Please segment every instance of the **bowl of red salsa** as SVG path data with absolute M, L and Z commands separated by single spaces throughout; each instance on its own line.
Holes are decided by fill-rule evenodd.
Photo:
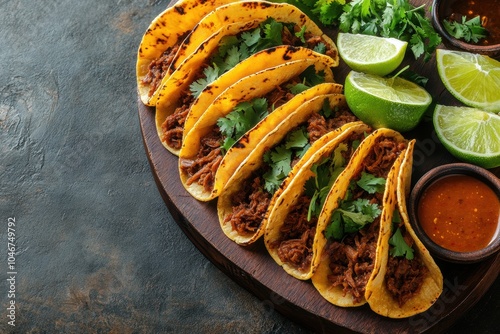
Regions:
M 433 255 L 443 260 L 458 263 L 469 263 L 478 262 L 485 259 L 499 251 L 500 247 L 500 180 L 496 175 L 485 169 L 471 164 L 463 163 L 453 163 L 433 168 L 420 178 L 412 189 L 409 204 L 409 209 L 411 224 L 419 238 Z
M 500 0 L 434 0 L 432 8 L 432 22 L 434 27 L 444 39 L 444 44 L 451 48 L 460 49 L 465 51 L 487 55 L 495 58 L 500 55 Z

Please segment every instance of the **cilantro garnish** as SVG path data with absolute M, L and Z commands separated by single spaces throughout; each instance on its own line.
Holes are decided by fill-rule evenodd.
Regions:
M 332 213 L 331 224 L 325 229 L 325 238 L 333 238 L 337 240 L 342 239 L 345 234 L 357 232 L 358 231 L 375 220 L 382 212 L 378 204 L 372 203 L 367 199 L 362 199 L 360 198 L 353 201 L 341 201 L 339 207 Z
M 342 152 L 347 150 L 348 148 L 346 144 L 342 142 L 334 151 L 333 158 L 327 158 L 312 166 L 311 170 L 315 175 L 307 180 L 305 184 L 305 194 L 311 199 L 308 211 L 308 215 L 307 219 L 310 220 L 312 216 L 318 216 L 322 208 L 330 189 L 334 182 L 345 167 L 346 161 L 342 156 Z
M 402 221 L 400 215 L 399 210 L 395 209 L 392 219 L 392 224 L 391 229 L 396 231 L 390 239 L 389 243 L 392 247 L 389 252 L 391 256 L 395 257 L 398 256 L 406 256 L 407 260 L 412 260 L 414 257 L 414 250 L 407 244 L 402 235 L 401 231 L 399 227 Z
M 222 134 L 225 138 L 221 146 L 224 153 L 242 136 L 268 114 L 268 101 L 264 98 L 256 98 L 247 102 L 243 102 L 237 105 L 229 114 L 222 118 L 218 119 L 217 124 Z
M 347 234 L 357 232 L 368 224 L 372 223 L 381 214 L 382 210 L 378 204 L 372 203 L 367 199 L 362 198 L 352 199 L 355 188 L 359 187 L 369 194 L 373 194 L 376 192 L 383 193 L 385 185 L 385 179 L 376 177 L 366 172 L 362 172 L 360 179 L 356 181 L 351 179 L 344 199 L 340 201 L 337 209 L 332 213 L 331 222 L 325 230 L 325 238 L 340 240 Z
M 269 170 L 263 175 L 264 181 L 265 179 L 264 189 L 271 194 L 275 192 L 290 172 L 293 159 L 297 157 L 301 157 L 307 150 L 310 147 L 306 130 L 302 128 L 299 128 L 286 136 L 284 141 L 265 153 L 263 159 L 267 163 Z
M 367 173 L 363 171 L 361 175 L 361 178 L 357 181 L 357 185 L 361 188 L 366 191 L 370 194 L 379 193 L 383 193 L 385 188 L 386 180 L 385 178 L 378 178 L 371 174 Z
M 479 40 L 486 37 L 489 32 L 482 26 L 480 16 L 477 16 L 469 20 L 467 20 L 466 16 L 462 16 L 461 21 L 462 22 L 443 20 L 443 24 L 447 32 L 452 36 L 457 39 L 463 39 L 467 42 L 471 41 L 475 43 L 479 42 Z
M 398 227 L 392 237 L 390 238 L 389 243 L 392 247 L 390 251 L 390 255 L 394 257 L 403 256 L 405 256 L 407 260 L 412 260 L 414 257 L 414 250 L 409 246 L 408 245 L 404 239 L 400 228 Z
M 392 37 L 408 42 L 416 60 L 423 55 L 426 61 L 430 59 L 433 52 L 441 42 L 441 38 L 425 15 L 424 5 L 415 7 L 406 0 L 354 0 L 350 1 L 342 0 L 284 0 L 297 6 L 305 12 L 310 13 L 313 19 L 325 25 L 333 25 L 338 26 L 340 31 L 345 32 Z M 275 0 L 279 2 L 283 0 Z
M 190 89 L 192 93 L 195 98 L 199 96 L 199 95 L 205 88 L 210 82 L 212 82 L 219 77 L 219 69 L 215 63 L 212 67 L 208 67 L 203 70 L 204 77 L 194 82 L 190 85 Z

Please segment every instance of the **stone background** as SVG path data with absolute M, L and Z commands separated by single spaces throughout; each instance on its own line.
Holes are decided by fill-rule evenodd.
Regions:
M 169 0 L 62 1 L 0 0 L 0 246 L 0 333 L 309 333 L 306 329 L 277 313 L 224 275 L 199 253 L 173 221 L 156 188 L 142 144 L 137 113 L 135 74 L 136 51 L 143 33 L 152 19 L 167 6 Z M 461 331 L 493 333 L 498 323 L 500 286 L 499 280 L 472 311 L 467 314 L 451 332 Z M 7 275 L 7 221 L 15 217 L 18 254 L 16 258 L 16 328 L 7 325 L 8 290 Z

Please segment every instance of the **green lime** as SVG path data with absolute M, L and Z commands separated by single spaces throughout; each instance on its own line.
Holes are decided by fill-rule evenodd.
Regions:
M 394 38 L 386 38 L 368 35 L 344 33 L 338 33 L 337 45 L 340 56 L 351 69 L 362 72 L 384 76 L 395 70 L 402 63 L 408 43 Z
M 408 131 L 414 128 L 420 121 L 424 113 L 432 102 L 432 98 L 426 90 L 414 83 L 399 77 L 391 78 L 384 78 L 379 76 L 353 71 L 351 71 L 346 78 L 345 85 L 345 95 L 347 103 L 352 112 L 362 121 L 375 128 L 379 128 L 383 127 L 402 132 Z
M 496 114 L 488 112 L 475 108 L 437 105 L 434 112 L 433 119 L 433 123 L 438 137 L 447 150 L 453 155 L 459 159 L 468 162 L 487 168 L 492 168 L 500 166 L 500 116 Z
M 487 56 L 465 52 L 439 49 L 436 52 L 436 57 L 438 72 L 443 83 L 453 96 L 466 105 L 488 111 L 496 112 L 500 112 L 500 62 Z

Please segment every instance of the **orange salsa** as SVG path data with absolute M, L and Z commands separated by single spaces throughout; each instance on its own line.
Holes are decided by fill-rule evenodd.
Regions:
M 418 204 L 418 217 L 420 224 L 427 235 L 437 244 L 449 250 L 460 252 L 467 252 L 482 249 L 490 243 L 497 231 L 500 212 L 500 202 L 494 191 L 488 186 L 474 177 L 465 175 L 450 175 L 437 180 L 425 190 Z

